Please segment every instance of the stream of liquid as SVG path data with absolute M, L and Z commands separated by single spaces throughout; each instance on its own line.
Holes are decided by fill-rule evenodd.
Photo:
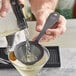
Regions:
M 29 32 L 27 27 L 25 30 L 25 32 L 26 44 L 26 46 L 25 44 L 26 49 L 22 51 L 26 51 L 25 55 L 22 57 L 22 60 L 25 62 L 32 62 L 38 59 L 37 58 L 32 52 L 31 47 L 31 46 L 29 42 Z

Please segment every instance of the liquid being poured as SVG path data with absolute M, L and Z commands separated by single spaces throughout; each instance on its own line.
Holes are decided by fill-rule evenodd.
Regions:
M 27 50 L 26 51 L 26 52 L 24 56 L 22 58 L 23 61 L 26 62 L 32 62 L 38 59 L 37 58 L 34 54 L 33 54 L 31 50 L 31 46 L 29 42 L 29 32 L 27 27 L 25 30 L 25 33 L 26 43 L 25 47 L 27 48 L 23 51 Z
M 26 44 L 26 52 L 27 54 L 30 53 L 30 48 L 29 37 L 29 32 L 27 28 L 26 27 L 25 32 Z

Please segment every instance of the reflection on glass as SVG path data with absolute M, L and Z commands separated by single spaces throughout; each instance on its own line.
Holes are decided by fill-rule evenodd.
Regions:
M 17 70 L 18 72 L 19 70 L 19 73 L 23 76 L 36 76 L 37 74 L 46 63 L 48 61 L 50 54 L 49 56 L 49 51 L 45 48 L 43 47 L 44 54 L 43 54 L 42 58 L 35 63 L 33 64 L 27 65 L 23 63 L 16 58 L 14 54 L 14 52 L 16 49 L 15 50 L 16 46 L 16 45 L 20 44 L 22 42 L 26 41 L 28 37 L 29 40 L 29 36 L 27 34 L 27 30 L 23 30 L 18 32 L 14 35 L 13 43 L 12 46 L 8 48 L 9 52 L 8 53 L 8 57 L 11 62 L 13 65 Z M 21 50 L 22 52 L 22 49 Z M 25 50 L 26 50 L 26 49 L 25 48 Z M 37 51 L 37 50 L 36 49 L 36 51 Z M 31 55 L 31 54 L 30 53 L 30 55 Z M 29 57 L 28 56 L 28 58 L 29 58 Z
M 8 58 L 9 56 L 9 59 L 14 66 L 17 70 L 18 72 L 19 70 L 19 73 L 23 76 L 36 76 L 37 74 L 46 63 L 48 60 L 50 55 L 49 54 L 48 50 L 45 48 L 44 49 L 44 55 L 43 56 L 39 61 L 32 65 L 28 65 L 24 64 L 17 59 L 16 58 L 14 54 L 14 51 L 9 51 Z

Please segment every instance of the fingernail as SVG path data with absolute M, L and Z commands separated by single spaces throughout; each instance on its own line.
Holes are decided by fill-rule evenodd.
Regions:
M 47 36 L 48 35 L 51 35 L 51 32 L 50 31 L 46 31 Z
M 3 17 L 5 17 L 7 13 L 5 12 L 3 12 L 1 13 Z
M 40 25 L 37 26 L 37 31 L 41 31 L 42 30 L 42 26 Z

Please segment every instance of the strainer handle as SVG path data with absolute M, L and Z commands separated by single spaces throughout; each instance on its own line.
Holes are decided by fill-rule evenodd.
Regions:
M 35 42 L 38 43 L 40 39 L 45 33 L 48 28 L 52 28 L 57 21 L 58 21 L 60 16 L 59 13 L 55 12 L 53 13 L 51 13 L 48 17 L 46 21 L 42 30 L 36 39 Z

